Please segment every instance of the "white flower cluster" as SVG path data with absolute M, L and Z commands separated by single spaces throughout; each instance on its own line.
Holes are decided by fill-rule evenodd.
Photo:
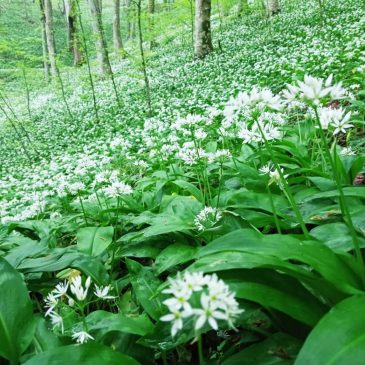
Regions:
M 283 183 L 280 174 L 281 171 L 281 173 L 284 179 L 285 179 L 289 176 L 288 174 L 284 174 L 284 169 L 280 167 L 280 172 L 279 171 L 272 163 L 268 163 L 268 164 L 260 168 L 259 171 L 261 175 L 267 175 L 270 177 L 269 184 L 270 186 L 272 183 L 276 183 L 280 188 L 283 188 Z
M 164 290 L 163 293 L 172 294 L 171 298 L 165 300 L 163 303 L 167 306 L 170 313 L 161 317 L 161 321 L 172 322 L 171 335 L 175 336 L 177 332 L 183 328 L 184 325 L 183 318 L 194 317 L 195 321 L 195 330 L 199 331 L 207 322 L 211 328 L 217 331 L 219 326 L 217 321 L 225 321 L 229 327 L 234 328 L 233 321 L 243 310 L 239 309 L 239 305 L 235 299 L 235 295 L 224 282 L 215 275 L 205 275 L 201 272 L 187 272 L 182 275 L 179 272 L 176 279 L 169 278 L 170 287 Z
M 222 218 L 222 214 L 218 209 L 211 207 L 204 207 L 198 214 L 195 218 L 194 222 L 196 227 L 199 231 L 203 231 L 207 229 L 211 228 Z
M 319 117 L 322 129 L 326 130 L 330 127 L 334 128 L 333 135 L 337 135 L 341 132 L 345 134 L 347 129 L 354 127 L 349 122 L 351 116 L 351 112 L 347 112 L 342 108 L 334 109 L 336 108 L 319 108 Z
M 281 139 L 283 137 L 282 126 L 286 124 L 286 119 L 284 115 L 281 111 L 284 105 L 283 101 L 279 95 L 274 95 L 270 89 L 261 89 L 254 87 L 250 93 L 244 92 L 240 92 L 235 98 L 231 97 L 225 106 L 223 112 L 223 119 L 219 131 L 222 136 L 227 136 L 233 138 L 240 137 L 244 143 L 261 143 L 266 141 Z
M 45 299 L 45 305 L 46 311 L 45 316 L 50 318 L 54 329 L 59 328 L 63 334 L 64 332 L 64 323 L 63 321 L 61 307 L 66 305 L 70 307 L 75 307 L 82 308 L 86 301 L 92 283 L 90 277 L 88 277 L 83 285 L 81 275 L 76 275 L 68 281 L 61 282 L 49 293 Z M 109 285 L 104 287 L 94 284 L 94 294 L 98 299 L 107 300 L 114 299 L 115 297 L 109 294 L 111 289 Z M 72 338 L 76 340 L 79 343 L 84 343 L 93 337 L 84 331 L 73 331 Z
M 337 100 L 344 99 L 348 95 L 347 90 L 343 88 L 341 83 L 336 84 L 332 86 L 333 76 L 334 75 L 330 75 L 326 80 L 319 78 L 314 77 L 307 75 L 304 76 L 304 81 L 298 81 L 296 85 L 287 85 L 288 89 L 283 91 L 284 98 L 285 96 L 289 102 L 296 99 L 300 99 L 304 101 L 312 103 L 317 106 L 321 105 L 321 102 L 326 98 L 332 100 Z

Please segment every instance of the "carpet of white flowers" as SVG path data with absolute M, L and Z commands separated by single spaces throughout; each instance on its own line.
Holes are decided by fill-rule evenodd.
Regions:
M 365 96 L 365 9 L 355 0 L 334 0 L 327 4 L 325 21 L 320 20 L 316 1 L 284 2 L 281 14 L 268 20 L 256 15 L 228 20 L 221 29 L 214 28 L 214 41 L 219 39 L 221 47 L 203 61 L 192 61 L 190 49 L 176 41 L 158 48 L 148 60 L 153 115 L 149 116 L 143 83 L 127 60 L 113 64 L 120 101 L 119 107 L 109 80 L 95 82 L 99 117 L 97 124 L 87 77 L 81 73 L 77 82 L 65 74 L 65 81 L 70 114 L 58 92 L 31 94 L 32 123 L 25 123 L 20 131 L 23 144 L 11 126 L 3 125 L 0 131 L 1 176 L 0 181 L 0 256 L 21 273 L 33 302 L 33 331 L 42 345 L 42 351 L 29 339 L 23 359 L 29 365 L 49 360 L 47 350 L 61 355 L 60 349 L 66 346 L 73 360 L 73 344 L 100 344 L 99 354 L 110 356 L 107 347 L 121 353 L 126 364 L 171 364 L 202 363 L 231 365 L 244 364 L 257 357 L 256 364 L 289 363 L 325 364 L 330 355 L 318 355 L 318 362 L 310 357 L 313 352 L 338 347 L 317 328 L 330 321 L 326 313 L 342 301 L 353 300 L 353 306 L 363 304 L 365 273 L 361 250 L 365 245 L 364 187 L 352 184 L 363 171 Z M 16 107 L 19 118 L 27 111 Z M 310 346 L 323 341 L 323 348 Z M 95 349 L 95 364 L 100 363 Z

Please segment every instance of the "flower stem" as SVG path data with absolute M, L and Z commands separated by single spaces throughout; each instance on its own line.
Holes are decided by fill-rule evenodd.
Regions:
M 201 333 L 198 337 L 198 351 L 199 361 L 199 365 L 204 365 L 205 363 L 203 353 L 203 349 L 202 338 Z
M 340 208 L 344 219 L 349 229 L 353 242 L 355 253 L 356 260 L 357 259 L 363 285 L 365 288 L 365 270 L 364 261 L 361 250 L 359 241 L 353 221 L 349 210 L 346 204 L 345 197 L 339 176 L 338 176 L 335 163 L 337 159 L 336 148 L 333 149 L 334 154 L 334 158 L 333 160 L 330 151 L 328 147 L 327 142 L 319 117 L 317 108 L 314 108 L 316 119 L 319 129 L 320 136 L 322 140 L 324 150 L 330 163 L 332 171 L 336 184 L 339 194 L 339 198 Z
M 306 239 L 310 239 L 310 236 L 299 208 L 290 190 L 290 188 L 282 171 L 274 156 L 274 154 L 271 148 L 259 122 L 257 120 L 256 122 L 263 140 L 266 148 L 270 155 L 270 157 L 280 177 L 280 180 L 283 186 L 284 193 L 285 193 L 288 200 L 301 227 L 303 233 Z
M 78 195 L 79 199 L 83 214 L 86 226 L 88 225 L 88 224 L 85 211 L 83 203 L 80 195 Z
M 282 234 L 282 233 L 280 225 L 277 214 L 276 210 L 275 205 L 271 191 L 269 184 L 268 187 L 268 191 L 271 205 L 273 212 L 274 220 L 278 234 Z
M 164 365 L 168 365 L 166 353 L 164 350 L 161 355 L 162 356 L 163 364 Z

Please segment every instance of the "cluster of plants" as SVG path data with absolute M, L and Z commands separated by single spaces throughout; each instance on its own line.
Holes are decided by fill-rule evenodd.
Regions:
M 232 21 L 215 30 L 223 48 L 202 61 L 189 61 L 191 49 L 185 44 L 165 44 L 149 59 L 153 114 L 146 118 L 147 107 L 143 89 L 132 77 L 133 65 L 127 62 L 116 80 L 123 104 L 119 106 L 109 81 L 99 81 L 96 86 L 100 120 L 97 125 L 88 83 L 82 81 L 68 98 L 71 116 L 57 94 L 33 100 L 33 121 L 24 125 L 28 138 L 25 145 L 34 161 L 29 162 L 11 128 L 2 125 L 0 153 L 7 157 L 2 166 L 0 213 L 0 356 L 13 364 L 94 363 L 117 364 L 312 364 L 361 364 L 364 357 L 365 269 L 362 250 L 365 245 L 364 187 L 358 185 L 365 164 L 361 149 L 364 119 L 363 84 L 363 11 L 356 1 L 335 0 L 326 7 L 326 21 L 321 24 L 315 1 L 284 4 L 282 14 L 268 22 L 255 16 Z

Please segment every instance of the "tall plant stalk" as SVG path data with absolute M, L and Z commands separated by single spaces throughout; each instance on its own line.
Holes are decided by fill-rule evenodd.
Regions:
M 301 227 L 303 233 L 306 238 L 309 239 L 311 238 L 308 231 L 301 213 L 292 193 L 291 194 L 290 188 L 282 171 L 278 163 L 277 162 L 271 147 L 263 131 L 259 121 L 256 121 L 261 135 L 264 141 L 265 146 L 270 155 L 270 157 L 280 177 L 280 180 L 283 186 L 283 190 L 288 200 Z
M 334 148 L 334 158 L 333 160 L 329 149 L 327 144 L 327 140 L 325 136 L 319 116 L 317 107 L 314 108 L 316 118 L 316 122 L 318 127 L 319 132 L 326 155 L 331 167 L 333 176 L 336 183 L 337 189 L 339 193 L 339 198 L 340 208 L 345 221 L 349 229 L 352 239 L 355 253 L 358 263 L 364 288 L 365 288 L 365 271 L 364 260 L 361 251 L 360 244 L 352 218 L 350 212 L 348 208 L 342 186 L 341 181 L 337 172 L 335 162 L 337 157 L 336 152 L 336 148 Z

